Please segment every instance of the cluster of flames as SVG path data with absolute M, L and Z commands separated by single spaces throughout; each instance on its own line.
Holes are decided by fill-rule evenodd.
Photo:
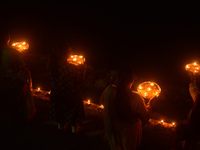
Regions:
M 84 64 L 85 60 L 85 58 L 81 55 L 71 55 L 67 60 L 68 63 L 72 64 L 77 66 L 78 65 Z
M 173 123 L 166 122 L 162 119 L 163 120 L 158 120 L 150 119 L 149 122 L 153 125 L 160 124 L 164 126 L 165 127 L 176 127 L 176 126 L 175 122 L 171 122 Z M 87 106 L 93 105 L 97 105 L 98 108 L 103 109 L 104 109 L 104 105 L 101 104 L 101 105 L 96 104 L 92 103 L 90 99 L 86 100 L 83 100 L 84 104 L 89 105 Z M 34 90 L 34 89 L 31 90 L 33 90 L 36 92 L 41 93 L 45 93 L 46 96 L 46 93 L 49 94 L 52 92 L 50 91 L 44 91 L 39 88 L 41 87 L 38 87 L 38 88 Z
M 13 43 L 12 46 L 13 47 L 20 52 L 22 52 L 28 49 L 29 48 L 29 44 L 25 42 L 15 42 L 17 43 Z
M 198 74 L 200 70 L 200 64 L 198 64 L 195 62 L 193 63 L 187 64 L 185 67 L 186 70 L 194 73 L 194 74 Z
M 160 87 L 157 83 L 151 81 L 147 81 L 142 83 L 138 86 L 137 90 L 140 95 L 145 98 L 150 99 L 154 98 L 156 96 L 158 97 L 161 92 L 161 88 Z

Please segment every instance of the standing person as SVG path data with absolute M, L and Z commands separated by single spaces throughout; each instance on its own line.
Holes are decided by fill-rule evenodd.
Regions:
M 0 36 L 0 100 L 1 104 L 0 107 L 1 117 L 5 122 L 20 123 L 28 122 L 34 118 L 36 114 L 36 110 L 30 87 L 30 73 L 27 67 L 21 54 L 16 50 L 9 46 L 10 38 L 9 32 L 6 30 L 2 30 Z
M 137 93 L 131 90 L 131 88 L 134 82 L 134 73 L 133 68 L 128 65 L 123 67 L 119 72 L 117 85 L 109 85 L 104 91 L 101 97 L 101 100 L 104 105 L 104 121 L 106 134 L 110 144 L 111 150 L 135 150 L 139 148 L 140 143 L 142 135 L 142 130 L 141 121 L 145 123 L 148 121 L 151 113 L 151 108 L 152 102 L 150 102 L 146 105 L 143 98 Z
M 69 58 L 72 53 L 71 47 L 66 44 L 62 45 L 61 45 L 54 50 L 52 52 L 49 59 L 49 64 L 48 62 L 47 68 L 51 82 L 51 83 L 50 108 L 51 119 L 55 120 L 58 124 L 58 128 L 63 131 L 66 132 L 78 133 L 82 130 L 81 122 L 84 117 L 84 108 L 82 96 L 81 91 L 81 87 L 83 83 L 84 77 L 84 73 L 85 69 L 84 65 L 80 65 L 76 66 L 67 62 L 67 58 Z
M 189 90 L 190 94 L 194 103 L 190 112 L 187 119 L 187 125 L 186 123 L 187 129 L 188 136 L 187 136 L 184 148 L 186 150 L 199 150 L 200 148 L 200 114 L 200 92 L 197 86 L 196 77 L 196 75 L 190 72 L 189 71 L 189 76 L 191 80 L 190 79 Z

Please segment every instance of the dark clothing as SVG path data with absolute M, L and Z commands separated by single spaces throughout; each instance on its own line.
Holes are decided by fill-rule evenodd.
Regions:
M 51 82 L 51 93 L 50 97 L 51 107 L 51 118 L 59 123 L 63 125 L 74 125 L 79 124 L 81 120 L 84 116 L 84 109 L 83 100 L 81 94 L 81 87 L 83 80 L 83 66 L 81 65 L 76 66 L 68 63 L 65 59 L 59 59 L 55 57 L 50 57 L 50 64 L 48 65 L 48 69 L 49 75 Z
M 195 83 L 190 83 L 189 88 L 190 94 L 194 102 L 193 106 L 187 119 L 187 125 L 186 123 L 187 129 L 187 135 L 185 147 L 184 149 L 187 150 L 199 150 L 200 148 L 200 115 L 200 92 Z M 183 132 L 185 132 L 184 130 Z
M 1 49 L 0 68 L 0 100 L 1 104 L 0 109 L 1 118 L 5 120 L 5 121 L 18 122 L 26 122 L 33 118 L 34 117 L 36 112 L 35 105 L 32 95 L 30 87 L 30 79 L 31 81 L 30 73 L 27 68 L 21 55 L 18 51 L 9 47 L 5 47 Z
M 140 96 L 138 93 L 134 92 L 130 89 L 131 90 L 128 90 L 123 87 L 117 87 L 114 85 L 109 85 L 104 91 L 102 95 L 101 100 L 103 102 L 104 106 L 104 121 L 106 133 L 108 139 L 110 144 L 110 148 L 113 150 L 135 150 L 139 147 L 142 135 L 142 130 L 141 121 L 147 122 L 150 116 L 149 110 L 146 107 L 144 101 Z

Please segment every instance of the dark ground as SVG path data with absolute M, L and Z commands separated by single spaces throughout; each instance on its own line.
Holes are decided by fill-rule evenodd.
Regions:
M 36 117 L 33 121 L 26 125 L 20 125 L 12 126 L 8 125 L 6 126 L 2 126 L 1 131 L 1 145 L 7 148 L 3 149 L 11 149 L 16 148 L 14 149 L 35 150 L 41 150 L 39 149 L 46 150 L 78 150 L 82 149 L 91 150 L 109 150 L 109 146 L 104 136 L 104 129 L 103 122 L 102 113 L 98 113 L 86 110 L 86 117 L 83 123 L 83 132 L 77 135 L 65 134 L 61 133 L 57 128 L 56 123 L 49 120 L 49 100 L 44 100 L 40 98 L 35 97 L 34 96 L 37 110 L 37 114 Z M 141 150 L 151 149 L 158 150 L 166 150 L 170 149 L 170 145 L 172 141 L 173 137 L 172 131 L 159 127 L 147 126 L 143 128 L 143 139 L 141 145 Z

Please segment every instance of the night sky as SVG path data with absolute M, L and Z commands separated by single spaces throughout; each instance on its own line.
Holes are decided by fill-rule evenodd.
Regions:
M 189 2 L 183 1 L 178 3 L 174 1 L 162 2 L 156 2 L 143 1 L 135 3 L 115 2 L 111 3 L 107 2 L 83 3 L 37 3 L 25 2 L 19 3 L 1 4 L 1 26 L 5 25 L 10 27 L 12 34 L 10 39 L 14 41 L 25 40 L 30 44 L 30 51 L 47 55 L 58 41 L 67 41 L 72 47 L 75 52 L 83 54 L 86 58 L 88 64 L 95 67 L 116 68 L 125 61 L 127 61 L 134 65 L 138 73 L 148 76 L 150 79 L 157 78 L 162 80 L 174 78 L 178 80 L 185 77 L 186 73 L 184 69 L 186 64 L 195 61 L 200 62 L 200 14 L 199 3 Z

